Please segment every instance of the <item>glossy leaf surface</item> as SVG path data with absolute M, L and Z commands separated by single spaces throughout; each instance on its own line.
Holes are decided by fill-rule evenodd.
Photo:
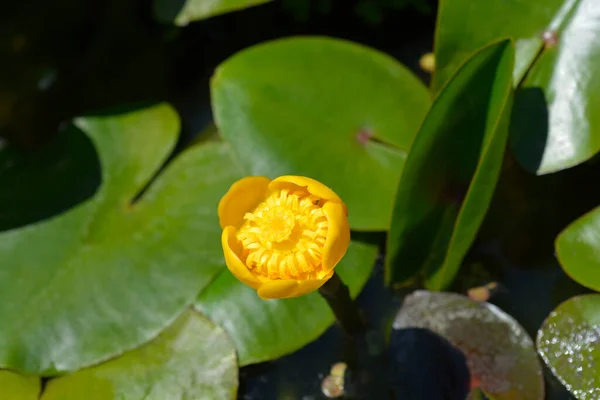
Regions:
M 312 37 L 297 37 L 264 43 L 239 52 L 221 64 L 216 71 L 211 84 L 213 108 L 217 124 L 225 140 L 230 143 L 246 174 L 273 177 L 288 174 L 310 176 L 333 188 L 348 205 L 351 228 L 361 230 L 388 230 L 394 192 L 406 152 L 429 106 L 429 98 L 426 88 L 409 70 L 388 56 L 360 45 L 335 39 Z
M 493 44 L 483 49 L 468 60 L 440 93 L 429 111 L 406 160 L 397 193 L 391 228 L 388 237 L 386 268 L 388 282 L 403 282 L 419 271 L 425 272 L 427 288 L 440 290 L 448 286 L 452 281 L 479 228 L 492 197 L 502 162 L 507 136 L 512 88 L 511 84 L 514 52 L 511 42 L 505 40 Z

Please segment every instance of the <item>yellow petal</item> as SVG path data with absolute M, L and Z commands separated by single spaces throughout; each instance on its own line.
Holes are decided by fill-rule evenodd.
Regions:
M 218 207 L 218 213 L 220 224 L 223 229 L 228 226 L 233 226 L 238 229 L 242 224 L 245 213 L 250 212 L 255 209 L 258 204 L 264 199 L 270 181 L 267 177 L 254 176 L 241 179 L 234 183 L 220 201 Z
M 329 201 L 343 204 L 341 198 L 331 189 L 322 183 L 311 178 L 299 176 L 281 176 L 273 180 L 269 186 L 270 189 L 277 189 L 280 187 L 290 183 L 300 187 L 306 188 L 309 193 L 322 199 Z
M 264 299 L 280 299 L 296 297 L 311 293 L 321 287 L 333 274 L 330 274 L 322 279 L 304 280 L 272 280 L 264 282 L 258 289 L 258 296 Z
M 338 203 L 326 202 L 322 208 L 328 220 L 329 226 L 325 245 L 323 249 L 323 260 L 322 264 L 325 271 L 332 271 L 345 254 L 350 242 L 350 230 L 348 220 L 343 206 Z
M 250 271 L 240 259 L 237 252 L 241 252 L 240 246 L 235 237 L 236 229 L 232 226 L 228 226 L 223 230 L 222 237 L 222 245 L 226 263 L 226 265 L 233 275 L 239 280 L 245 284 L 255 289 L 259 287 L 261 283 Z

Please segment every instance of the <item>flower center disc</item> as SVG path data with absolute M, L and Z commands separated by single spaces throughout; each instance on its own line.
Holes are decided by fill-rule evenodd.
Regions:
M 243 248 L 243 263 L 256 275 L 271 279 L 314 279 L 321 278 L 326 272 L 321 270 L 323 256 L 322 252 L 325 245 L 329 226 L 328 220 L 321 206 L 316 203 L 317 198 L 301 191 L 292 193 L 285 189 L 278 192 L 273 193 L 252 211 L 244 216 L 245 223 L 239 228 L 236 236 Z
M 290 236 L 295 225 L 295 214 L 290 210 L 288 210 L 280 206 L 269 210 L 264 213 L 260 224 L 263 238 L 267 242 L 272 242 L 279 243 L 288 239 Z

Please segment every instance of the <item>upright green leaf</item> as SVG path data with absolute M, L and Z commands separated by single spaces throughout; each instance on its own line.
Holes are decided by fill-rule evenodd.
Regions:
M 76 124 L 89 135 L 97 148 L 102 169 L 102 184 L 94 198 L 52 219 L 0 234 L 0 320 L 11 321 L 0 328 L 0 366 L 35 374 L 49 374 L 73 370 L 105 360 L 148 341 L 170 324 L 224 265 L 219 241 L 220 233 L 216 212 L 218 200 L 234 180 L 239 178 L 239 172 L 232 166 L 227 149 L 218 143 L 195 147 L 185 152 L 169 165 L 137 202 L 131 203 L 168 156 L 177 138 L 178 117 L 169 106 L 161 105 L 123 115 L 77 119 Z
M 600 207 L 597 207 L 589 213 L 578 219 L 569 225 L 566 229 L 561 232 L 556 241 L 556 253 L 561 265 L 567 274 L 578 283 L 584 286 L 600 292 Z
M 166 23 L 173 23 L 179 26 L 185 26 L 192 22 L 243 9 L 268 2 L 272 0 L 168 0 L 153 0 L 153 9 L 155 17 L 158 21 Z
M 388 230 L 394 194 L 405 154 L 429 106 L 428 91 L 409 70 L 391 58 L 372 49 L 336 39 L 308 37 L 295 37 L 258 45 L 236 54 L 218 67 L 211 84 L 213 107 L 217 124 L 225 140 L 230 143 L 246 174 L 274 177 L 289 174 L 310 176 L 332 187 L 347 202 L 351 228 L 361 230 Z
M 238 385 L 238 369 L 236 361 L 235 349 L 223 330 L 193 311 L 187 311 L 150 343 L 105 363 L 51 380 L 48 384 L 40 400 L 170 400 L 189 399 L 220 400 L 235 399 Z
M 300 348 L 318 338 L 335 319 L 328 305 L 317 292 L 298 298 L 278 300 L 261 300 L 254 291 L 241 283 L 226 269 L 215 280 L 210 286 L 201 293 L 195 305 L 198 310 L 205 314 L 213 321 L 224 327 L 235 344 L 238 352 L 240 366 L 275 359 Z M 351 296 L 356 296 L 369 277 L 377 252 L 377 246 L 352 241 L 346 255 L 335 269 L 350 288 Z
M 474 301 L 465 296 L 453 293 L 443 293 L 423 291 L 416 291 L 405 298 L 403 304 L 396 317 L 393 325 L 394 329 L 415 327 L 429 329 L 445 338 L 465 354 L 471 374 L 472 386 L 477 387 L 491 400 L 544 400 L 544 382 L 541 366 L 536 354 L 532 340 L 521 326 L 510 316 L 492 304 Z M 477 398 L 475 393 L 471 398 Z
M 31 377 L 20 375 L 14 372 L 6 370 L 0 370 L 0 398 L 4 400 L 38 400 L 41 389 L 41 380 L 36 377 Z
M 507 137 L 511 95 L 511 76 L 515 52 L 510 41 L 504 40 L 485 47 L 473 55 L 441 91 L 431 108 L 412 146 L 404 167 L 397 193 L 387 247 L 386 272 L 388 281 L 399 282 L 407 280 L 420 270 L 426 274 L 426 287 L 438 290 L 447 287 L 452 281 L 479 228 L 492 197 L 501 166 Z
M 574 297 L 559 305 L 546 320 L 538 332 L 537 341 L 538 352 L 554 374 L 577 399 L 584 400 L 600 398 L 600 295 L 594 294 Z
M 470 53 L 491 40 L 509 36 L 516 40 L 517 54 L 514 75 L 516 85 L 525 77 L 522 85 L 523 91 L 516 97 L 511 139 L 511 144 L 520 163 L 529 170 L 538 174 L 550 173 L 576 165 L 589 159 L 600 150 L 600 116 L 595 112 L 600 106 L 600 76 L 595 72 L 600 61 L 600 44 L 596 39 L 600 32 L 600 3 L 595 0 L 492 0 L 481 2 L 465 0 L 442 0 L 440 5 L 436 41 L 436 69 L 432 85 L 433 91 L 438 91 Z

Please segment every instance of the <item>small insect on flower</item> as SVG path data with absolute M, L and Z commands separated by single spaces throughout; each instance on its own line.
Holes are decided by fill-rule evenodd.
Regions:
M 259 296 L 264 299 L 297 297 L 317 290 L 333 275 L 334 268 L 345 254 L 350 241 L 350 232 L 347 216 L 347 207 L 331 189 L 314 179 L 298 176 L 282 176 L 271 181 L 265 177 L 246 177 L 234 183 L 218 204 L 218 212 L 222 233 L 222 244 L 227 267 L 237 279 L 256 290 Z

